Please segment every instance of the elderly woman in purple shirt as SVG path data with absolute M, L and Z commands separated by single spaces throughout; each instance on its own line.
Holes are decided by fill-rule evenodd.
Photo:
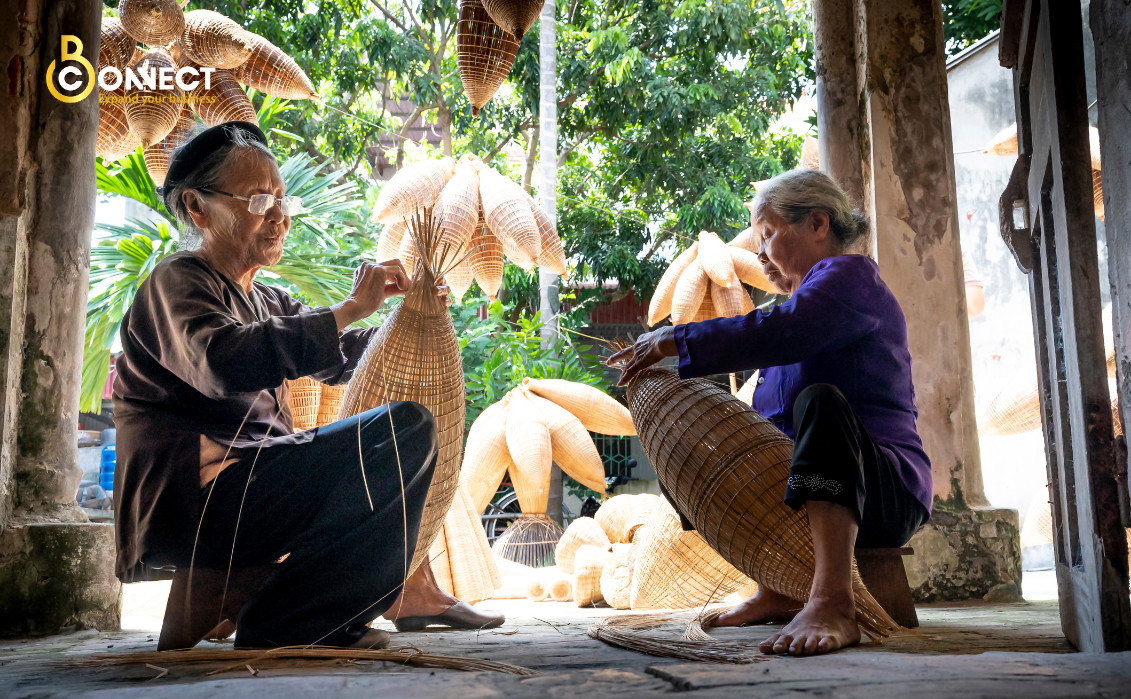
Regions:
M 756 310 L 747 315 L 662 328 L 646 334 L 612 360 L 626 361 L 621 385 L 645 367 L 670 356 L 678 356 L 681 379 L 757 368 L 760 372 L 751 405 L 796 442 L 784 502 L 794 508 L 806 507 L 815 546 L 816 569 L 808 603 L 797 602 L 765 588 L 717 621 L 732 626 L 787 621 L 783 629 L 760 644 L 763 653 L 820 654 L 860 642 L 860 633 L 855 620 L 851 573 L 854 547 L 893 547 L 903 545 L 929 517 L 932 495 L 931 468 L 916 428 L 917 414 L 904 314 L 871 258 L 851 253 L 867 235 L 867 219 L 852 209 L 844 192 L 831 178 L 816 170 L 795 170 L 778 176 L 759 189 L 752 210 L 752 226 L 761 243 L 759 259 L 768 278 L 788 300 L 768 310 Z

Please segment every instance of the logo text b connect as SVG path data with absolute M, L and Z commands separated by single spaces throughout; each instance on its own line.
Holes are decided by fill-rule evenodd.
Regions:
M 91 92 L 95 84 L 95 72 L 93 67 L 87 59 L 81 55 L 83 47 L 81 40 L 75 35 L 62 35 L 61 61 L 65 62 L 73 60 L 82 65 L 86 73 L 86 87 L 80 92 L 72 96 L 67 96 L 61 93 L 55 86 L 54 75 L 56 64 L 54 60 L 50 63 L 47 72 L 46 79 L 49 92 L 60 101 L 66 103 L 76 103 L 86 98 Z M 81 82 L 68 79 L 72 76 L 78 76 L 83 73 L 75 66 L 69 66 L 62 69 L 59 74 L 59 84 L 68 91 L 80 88 Z M 68 45 L 75 47 L 70 51 Z

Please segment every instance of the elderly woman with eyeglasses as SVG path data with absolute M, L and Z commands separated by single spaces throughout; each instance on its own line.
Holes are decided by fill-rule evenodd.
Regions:
M 751 212 L 752 226 L 760 245 L 759 259 L 768 278 L 789 299 L 769 310 L 758 309 L 747 315 L 667 327 L 642 335 L 635 344 L 609 359 L 624 362 L 623 385 L 642 369 L 667 357 L 678 357 L 681 379 L 751 369 L 761 370 L 753 396 L 753 407 L 794 440 L 793 460 L 783 499 L 792 508 L 806 507 L 815 547 L 816 568 L 809 599 L 804 605 L 762 586 L 755 596 L 719 618 L 716 625 L 731 626 L 787 621 L 785 628 L 759 644 L 762 652 L 807 655 L 829 652 L 859 642 L 851 580 L 853 547 L 901 547 L 929 517 L 932 498 L 931 466 L 916 428 L 917 413 L 904 314 L 871 258 L 854 253 L 869 228 L 866 219 L 852 208 L 843 190 L 826 174 L 812 170 L 796 170 L 777 176 L 759 188 Z
M 204 130 L 174 153 L 162 192 L 165 204 L 199 245 L 164 258 L 143 282 L 123 319 L 114 395 L 118 463 L 114 491 L 117 520 L 117 573 L 124 582 L 169 577 L 174 568 L 225 570 L 274 565 L 273 573 L 238 614 L 235 644 L 241 648 L 312 644 L 381 647 L 390 637 L 367 624 L 393 604 L 402 588 L 405 558 L 411 559 L 436 458 L 435 424 L 431 413 L 415 402 L 393 402 L 322 428 L 294 433 L 285 380 L 309 376 L 332 385 L 348 381 L 375 329 L 348 329 L 349 324 L 372 315 L 389 297 L 406 293 L 410 279 L 398 261 L 363 262 L 355 272 L 352 293 L 339 304 L 313 309 L 294 300 L 285 291 L 254 280 L 259 269 L 279 262 L 293 215 L 301 213 L 301 201 L 286 194 L 280 172 L 262 131 L 252 123 L 232 122 Z

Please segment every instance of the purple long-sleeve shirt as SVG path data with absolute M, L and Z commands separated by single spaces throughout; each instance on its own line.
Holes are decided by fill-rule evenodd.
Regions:
M 933 494 L 931 467 L 916 428 L 917 415 L 905 318 L 897 300 L 881 278 L 875 261 L 863 255 L 844 255 L 822 259 L 808 273 L 789 300 L 767 311 L 756 310 L 746 315 L 678 325 L 675 329 L 681 379 L 754 369 L 762 370 L 751 406 L 794 439 L 793 406 L 798 394 L 809 385 L 828 382 L 841 390 L 875 443 L 892 458 L 908 491 L 930 512 Z

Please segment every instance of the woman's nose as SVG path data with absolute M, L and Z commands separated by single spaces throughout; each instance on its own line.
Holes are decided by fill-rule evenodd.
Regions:
M 759 261 L 763 264 L 769 261 L 764 246 L 758 250 L 757 257 Z
M 284 218 L 281 199 L 277 198 L 264 214 L 266 219 L 270 222 L 275 223 L 282 222 Z

